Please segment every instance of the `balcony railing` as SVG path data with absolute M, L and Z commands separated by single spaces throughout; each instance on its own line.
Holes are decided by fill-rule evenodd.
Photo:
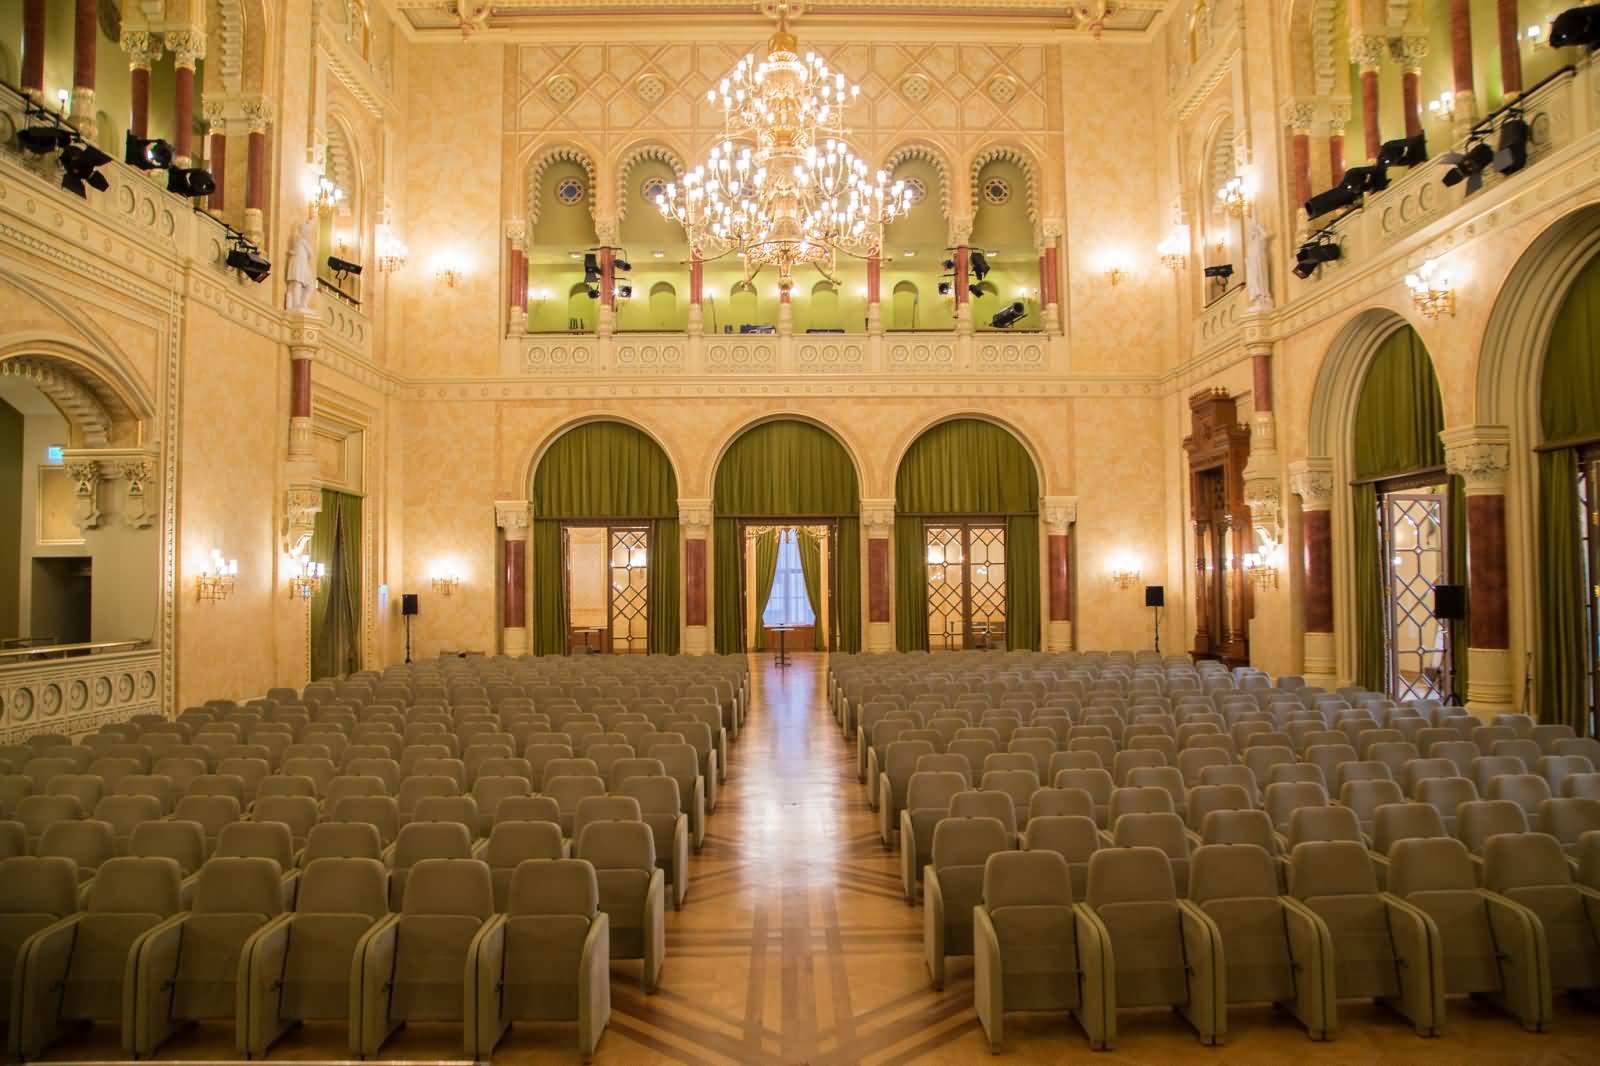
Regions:
M 53 649 L 18 649 L 16 655 L 37 655 L 54 649 L 64 656 L 43 661 L 14 661 L 12 655 L 0 659 L 0 743 L 16 743 L 36 733 L 58 733 L 73 736 L 89 732 L 104 724 L 126 720 L 138 713 L 161 713 L 162 672 L 161 651 L 142 641 L 58 646 Z

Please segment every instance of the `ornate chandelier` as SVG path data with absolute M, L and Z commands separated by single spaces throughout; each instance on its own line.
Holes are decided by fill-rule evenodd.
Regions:
M 764 61 L 747 54 L 706 98 L 724 111 L 724 133 L 705 163 L 684 176 L 681 188 L 671 183 L 656 201 L 663 214 L 682 224 L 695 259 L 715 259 L 734 251 L 743 255 L 747 280 L 761 266 L 777 267 L 780 290 L 790 290 L 796 265 L 812 264 L 832 280 L 839 253 L 863 257 L 880 254 L 884 226 L 910 206 L 912 191 L 899 181 L 889 185 L 885 171 L 870 172 L 845 141 L 844 109 L 861 91 L 812 52 L 801 56 L 788 19 L 800 13 L 798 0 L 771 0 L 764 9 L 779 20 Z

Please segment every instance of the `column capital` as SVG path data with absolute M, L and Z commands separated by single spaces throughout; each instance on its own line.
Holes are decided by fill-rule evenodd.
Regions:
M 288 343 L 292 358 L 313 358 L 321 346 L 322 318 L 317 312 L 309 309 L 303 310 L 290 310 L 285 312 L 288 323 Z
M 496 527 L 503 532 L 508 540 L 521 540 L 527 538 L 531 522 L 531 510 L 529 500 L 513 500 L 509 501 L 494 501 Z
M 174 54 L 175 66 L 193 71 L 198 60 L 204 59 L 206 55 L 206 35 L 203 30 L 193 29 L 167 31 L 165 35 L 165 47 Z
M 1040 512 L 1045 524 L 1047 535 L 1064 535 L 1070 532 L 1070 526 L 1077 520 L 1078 496 L 1045 496 L 1040 498 Z
M 710 498 L 686 498 L 680 497 L 678 502 L 679 520 L 685 536 L 694 539 L 705 539 L 714 518 L 713 502 Z
M 519 248 L 523 248 L 527 235 L 527 223 L 519 218 L 505 221 L 504 228 L 506 239 Z
M 1388 50 L 1385 36 L 1353 33 L 1349 41 L 1349 53 L 1351 61 L 1357 63 L 1363 72 L 1370 70 L 1376 71 Z
M 880 539 L 889 537 L 892 533 L 894 523 L 896 502 L 894 498 L 873 499 L 863 498 L 860 502 L 860 519 L 869 539 Z
M 1463 478 L 1467 495 L 1504 495 L 1510 467 L 1510 430 L 1504 426 L 1469 426 L 1440 432 L 1440 438 L 1444 445 L 1447 472 Z
M 1308 134 L 1317 117 L 1318 101 L 1313 97 L 1297 97 L 1286 99 L 1281 106 L 1281 120 L 1283 124 L 1292 128 L 1295 132 Z
M 128 57 L 130 70 L 149 70 L 152 63 L 163 53 L 163 39 L 161 34 L 144 31 L 124 29 L 121 34 L 118 44 Z
M 1310 458 L 1289 463 L 1290 490 L 1301 498 L 1303 511 L 1326 511 L 1331 509 L 1334 489 L 1334 478 L 1332 460 L 1327 458 Z
M 955 217 L 948 220 L 948 232 L 950 245 L 959 246 L 965 245 L 970 241 L 973 228 L 973 219 L 969 217 Z
M 264 133 L 272 120 L 272 110 L 270 102 L 262 96 L 240 98 L 238 105 L 250 133 Z
M 618 244 L 620 227 L 618 219 L 611 217 L 595 217 L 594 224 L 597 239 L 601 245 L 609 247 Z
M 1064 235 L 1064 221 L 1056 218 L 1045 218 L 1040 221 L 1039 228 L 1039 235 L 1042 242 L 1052 243 L 1061 239 Z
M 1388 43 L 1390 55 L 1407 69 L 1412 70 L 1420 69 L 1421 61 L 1429 55 L 1429 39 L 1426 35 L 1408 34 L 1391 39 Z

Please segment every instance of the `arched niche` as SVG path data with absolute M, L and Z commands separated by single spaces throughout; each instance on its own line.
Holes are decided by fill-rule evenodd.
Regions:
M 689 249 L 682 226 L 662 214 L 651 195 L 680 180 L 673 161 L 653 155 L 635 158 L 620 177 L 617 192 L 620 212 L 619 235 L 630 271 L 619 274 L 619 280 L 632 286 L 634 298 L 619 305 L 617 327 L 621 331 L 681 331 L 687 327 L 687 304 L 678 305 L 675 293 L 688 290 L 690 276 Z M 674 294 L 670 314 L 666 314 L 657 297 L 664 285 Z
M 917 284 L 909 280 L 901 280 L 894 284 L 891 294 L 891 305 L 890 328 L 894 330 L 912 330 L 919 327 L 920 293 Z
M 957 417 L 930 426 L 915 438 L 897 464 L 894 556 L 896 644 L 903 651 L 937 648 L 1039 648 L 1041 594 L 1039 520 L 1040 478 L 1036 464 L 1023 442 L 1003 426 L 982 418 Z
M 648 299 L 649 328 L 658 331 L 668 331 L 677 329 L 680 316 L 677 291 L 671 283 L 666 281 L 658 281 L 650 287 Z
M 979 331 L 992 330 L 992 316 L 1004 306 L 1017 299 L 1025 303 L 1026 316 L 1009 328 L 1013 330 L 1041 329 L 1039 297 L 1039 261 L 1029 197 L 1031 178 L 1014 158 L 1000 157 L 985 163 L 976 175 L 975 198 L 976 206 L 971 244 L 974 249 L 983 251 L 989 273 L 980 281 L 974 268 L 970 278 L 983 289 L 983 295 L 973 294 L 972 322 Z
M 886 162 L 891 181 L 906 181 L 915 191 L 912 207 L 886 227 L 880 269 L 880 300 L 890 305 L 882 313 L 887 329 L 913 329 L 910 309 L 905 306 L 906 294 L 936 293 L 949 243 L 949 210 L 954 191 L 948 156 L 930 145 L 912 143 L 890 154 Z M 953 326 L 953 311 L 932 299 L 925 305 L 914 299 L 916 327 L 938 329 Z
M 599 246 L 593 213 L 597 194 L 595 166 L 587 153 L 574 146 L 559 145 L 545 149 L 530 161 L 527 172 L 526 236 L 524 249 L 528 264 L 528 283 L 530 294 L 528 329 L 537 332 L 560 332 L 568 330 L 571 322 L 581 318 L 591 330 L 598 320 L 598 300 L 581 315 L 574 314 L 570 293 L 585 280 L 585 256 Z M 549 294 L 568 293 L 570 298 L 564 303 L 549 299 Z
M 1245 283 L 1245 234 L 1243 217 L 1232 213 L 1226 208 L 1219 194 L 1238 175 L 1234 123 L 1231 115 L 1224 115 L 1217 120 L 1205 142 L 1199 185 L 1200 201 L 1196 210 L 1202 223 L 1202 256 L 1205 267 L 1232 265 L 1232 275 L 1226 278 L 1203 279 L 1205 301 L 1209 303 Z

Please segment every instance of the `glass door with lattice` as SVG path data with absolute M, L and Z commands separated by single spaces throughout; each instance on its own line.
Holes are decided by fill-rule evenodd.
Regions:
M 982 522 L 955 524 L 929 522 L 925 527 L 929 649 L 1003 649 L 1006 645 L 1007 608 L 1006 591 L 1006 528 L 1002 523 Z
M 1382 496 L 1382 519 L 1388 695 L 1399 701 L 1427 698 L 1447 698 L 1451 651 L 1449 625 L 1435 615 L 1435 588 L 1449 581 L 1446 525 L 1447 495 L 1442 491 L 1389 492 Z
M 649 533 L 646 528 L 613 528 L 609 529 L 610 545 L 609 569 L 610 583 L 610 648 L 613 653 L 623 654 L 646 653 L 648 649 L 649 598 L 648 593 Z
M 589 524 L 574 522 L 562 526 L 562 544 L 566 587 L 564 601 L 569 653 L 643 654 L 648 652 L 649 596 L 649 528 L 642 525 Z

